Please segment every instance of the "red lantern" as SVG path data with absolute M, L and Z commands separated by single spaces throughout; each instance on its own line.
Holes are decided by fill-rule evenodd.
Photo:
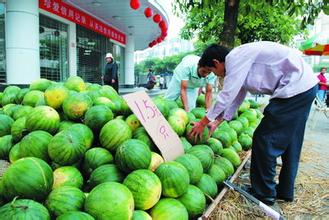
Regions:
M 158 37 L 157 40 L 158 43 L 161 43 L 162 41 L 161 37 Z
M 160 15 L 159 14 L 155 14 L 153 17 L 153 21 L 156 23 L 159 23 L 162 19 Z
M 148 44 L 150 45 L 148 45 L 150 48 L 153 47 L 152 41 L 151 43 Z
M 167 32 L 162 32 L 162 36 L 165 37 L 167 36 Z
M 162 29 L 160 30 L 165 29 L 167 28 L 166 22 L 165 24 L 165 20 L 164 22 L 163 20 L 159 22 L 159 27 Z
M 157 41 L 155 40 L 153 41 L 152 42 L 153 46 L 157 44 Z
M 153 13 L 152 9 L 149 7 L 147 7 L 144 11 L 144 15 L 148 18 L 152 17 Z
M 139 0 L 131 0 L 130 3 L 130 7 L 135 10 L 139 9 L 140 5 L 140 4 Z

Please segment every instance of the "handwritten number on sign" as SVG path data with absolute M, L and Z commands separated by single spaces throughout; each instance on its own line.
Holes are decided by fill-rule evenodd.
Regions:
M 139 112 L 141 117 L 142 118 L 144 122 L 146 122 L 143 112 L 137 102 L 138 101 L 134 101 L 135 104 L 138 109 Z
M 167 131 L 165 126 L 163 125 L 161 126 L 160 126 L 159 130 L 160 134 L 162 134 L 164 139 L 166 139 L 170 136 L 169 135 Z
M 146 110 L 148 110 L 148 112 L 151 112 L 151 117 L 149 114 L 147 118 L 149 119 L 150 118 L 154 118 L 156 116 L 156 112 L 154 106 L 153 108 L 149 105 L 147 104 L 147 100 L 143 100 L 143 103 Z

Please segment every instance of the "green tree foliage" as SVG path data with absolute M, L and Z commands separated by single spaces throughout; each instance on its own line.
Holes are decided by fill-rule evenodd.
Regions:
M 176 55 L 164 57 L 163 59 L 158 58 L 154 58 L 148 59 L 140 63 L 135 65 L 135 74 L 140 75 L 145 75 L 148 73 L 148 69 L 152 69 L 153 70 L 155 74 L 166 73 L 173 73 L 173 71 L 182 59 L 185 56 L 192 53 L 193 52 L 189 52 L 187 53 L 181 53 Z
M 309 24 L 313 24 L 314 20 L 322 9 L 325 13 L 329 13 L 329 0 L 296 0 L 292 1 L 278 0 L 185 0 L 176 0 L 173 4 L 176 13 L 184 17 L 186 24 L 181 33 L 182 37 L 189 39 L 196 35 L 203 41 L 214 38 L 219 42 L 227 46 L 232 47 L 236 44 L 250 42 L 258 40 L 270 40 L 285 43 L 289 42 L 295 34 L 301 33 L 304 28 Z

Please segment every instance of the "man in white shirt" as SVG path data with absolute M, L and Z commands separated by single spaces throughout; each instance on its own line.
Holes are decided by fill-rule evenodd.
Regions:
M 297 172 L 301 149 L 303 142 L 305 126 L 311 106 L 316 94 L 318 81 L 311 68 L 302 58 L 299 51 L 274 42 L 255 42 L 242 45 L 229 52 L 226 48 L 216 45 L 209 46 L 204 52 L 199 62 L 199 66 L 207 68 L 218 76 L 224 77 L 224 86 L 222 91 L 218 93 L 217 100 L 204 118 L 195 124 L 191 134 L 199 137 L 206 126 L 210 123 L 212 132 L 223 120 L 230 120 L 246 96 L 247 92 L 267 94 L 271 96 L 270 102 L 264 111 L 264 117 L 254 133 L 253 140 L 250 175 L 251 179 L 251 192 L 260 200 L 269 205 L 273 205 L 276 199 L 282 199 L 286 201 L 293 201 L 294 195 L 294 183 Z M 283 164 L 280 172 L 278 185 L 274 180 L 276 172 L 276 159 L 281 156 Z

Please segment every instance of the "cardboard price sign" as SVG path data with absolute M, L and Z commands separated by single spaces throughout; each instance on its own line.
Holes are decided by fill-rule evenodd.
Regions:
M 132 111 L 140 121 L 162 154 L 162 155 L 166 161 L 173 160 L 184 153 L 184 149 L 182 145 L 181 141 L 177 134 L 176 134 L 162 114 L 145 91 L 137 92 L 125 95 L 123 97 Z

